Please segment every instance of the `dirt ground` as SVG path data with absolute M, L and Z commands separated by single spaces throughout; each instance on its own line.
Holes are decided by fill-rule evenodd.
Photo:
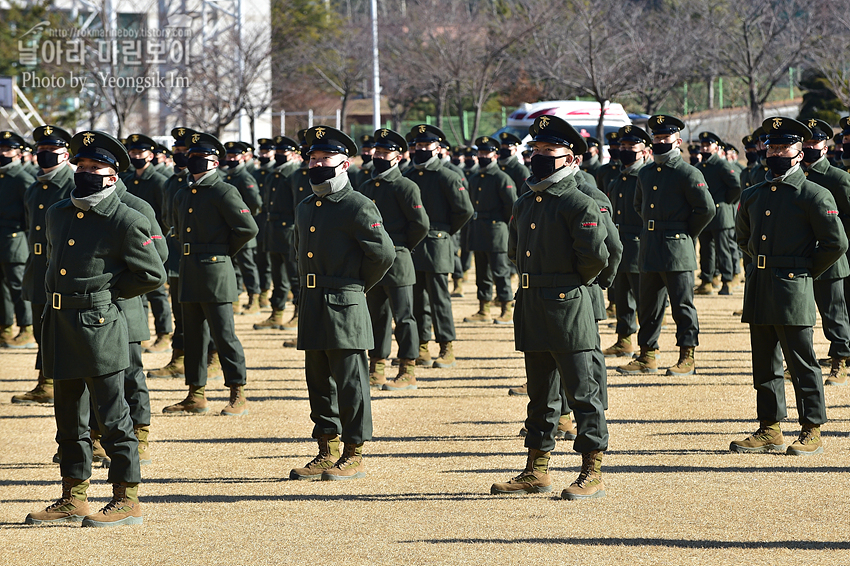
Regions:
M 59 469 L 51 460 L 56 447 L 52 408 L 11 405 L 10 395 L 30 389 L 35 380 L 33 351 L 0 351 L 0 546 L 8 564 L 214 565 L 339 563 L 376 564 L 530 564 L 542 562 L 580 564 L 794 564 L 849 564 L 850 550 L 847 533 L 850 504 L 850 386 L 826 389 L 829 422 L 824 426 L 825 454 L 806 458 L 777 455 L 741 455 L 728 452 L 729 443 L 756 428 L 747 327 L 731 314 L 740 307 L 741 295 L 697 297 L 701 344 L 696 353 L 698 375 L 679 378 L 658 373 L 635 377 L 621 375 L 612 369 L 627 362 L 624 358 L 608 358 L 610 446 L 602 465 L 608 497 L 584 502 L 560 501 L 559 492 L 576 478 L 580 460 L 569 442 L 560 441 L 554 457 L 554 493 L 520 497 L 489 496 L 490 484 L 513 477 L 525 464 L 525 450 L 518 433 L 525 415 L 526 398 L 507 396 L 507 388 L 524 382 L 522 356 L 513 349 L 513 327 L 466 324 L 461 319 L 477 310 L 473 286 L 467 283 L 465 299 L 453 299 L 457 333 L 457 368 L 417 370 L 418 391 L 373 393 L 374 441 L 366 445 L 367 478 L 350 482 L 289 482 L 289 469 L 304 464 L 315 455 L 301 352 L 280 347 L 289 332 L 252 330 L 251 325 L 268 315 L 237 316 L 237 330 L 247 353 L 250 415 L 236 419 L 216 416 L 228 397 L 220 380 L 207 387 L 214 411 L 202 416 L 164 416 L 161 407 L 184 398 L 183 380 L 149 380 L 153 410 L 151 441 L 153 464 L 144 467 L 140 493 L 144 514 L 143 526 L 108 529 L 23 526 L 27 512 L 42 508 L 59 495 Z M 665 367 L 676 362 L 675 326 L 671 321 L 662 333 L 660 363 Z M 96 509 L 109 499 L 106 471 L 95 468 L 89 493 Z M 788 443 L 799 433 L 792 386 L 786 386 L 790 416 L 783 425 Z M 170 354 L 144 354 L 147 368 L 164 366 Z M 610 321 L 600 323 L 603 347 L 616 341 Z M 815 332 L 817 354 L 825 357 L 827 345 L 819 326 Z

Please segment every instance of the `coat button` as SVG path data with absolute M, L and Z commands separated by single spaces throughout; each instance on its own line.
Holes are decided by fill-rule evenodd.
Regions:
M 78 212 L 77 214 L 77 218 L 82 219 L 84 217 L 84 213 L 82 212 Z
M 312 252 L 308 252 L 307 255 L 308 258 L 312 258 L 313 257 L 313 253 Z
M 102 324 L 105 322 L 105 318 L 101 317 L 101 319 L 100 317 L 98 321 L 101 325 Z
M 188 210 L 188 213 L 191 213 L 189 214 L 193 213 L 193 208 L 190 207 Z
M 719 203 L 716 203 L 716 208 L 719 208 Z
M 15 238 L 17 237 L 17 233 L 13 233 L 12 232 L 11 237 Z
M 771 186 L 771 191 L 774 191 L 774 193 L 777 189 L 778 188 L 774 185 Z
M 68 244 L 69 246 L 73 246 L 75 244 L 75 240 L 73 239 L 69 239 Z
M 276 188 L 274 188 L 273 187 L 272 192 L 275 192 L 276 190 Z
M 197 189 L 192 189 L 192 194 L 196 194 L 197 193 Z
M 134 184 L 137 185 L 139 184 L 139 180 L 134 180 Z
M 658 187 L 657 186 L 653 186 L 653 190 L 656 191 L 658 190 Z
M 623 193 L 619 193 L 619 197 L 621 198 L 623 197 Z
M 43 184 L 42 187 L 43 190 L 45 190 L 49 187 L 48 186 L 47 184 Z
M 789 278 L 793 279 L 795 277 L 793 273 L 789 273 L 788 276 Z
M 39 225 L 38 225 L 35 227 L 36 231 L 40 231 L 41 230 L 41 226 Z
M 191 227 L 187 227 L 186 230 L 187 234 L 189 232 L 191 232 Z
M 39 209 L 43 209 L 44 207 L 44 205 L 43 204 L 39 204 Z
M 322 202 L 321 200 L 317 200 L 316 202 L 316 206 L 318 207 L 322 206 Z
M 315 232 L 316 230 L 315 226 L 311 226 L 310 228 L 310 232 Z
M 211 259 L 211 261 L 215 262 L 216 260 L 217 262 L 217 258 L 216 256 L 212 256 Z
M 482 177 L 480 178 L 484 178 L 485 176 L 486 175 L 482 173 L 480 176 Z
M 63 268 L 64 269 L 60 269 L 60 275 L 66 275 L 67 271 Z
M 622 178 L 623 181 L 626 181 L 627 179 L 626 175 L 625 177 L 624 175 Z
M 650 204 L 650 208 L 654 208 L 654 203 L 652 204 Z
M 657 167 L 657 171 L 660 172 L 661 172 L 662 168 L 661 167 Z
M 765 213 L 766 216 L 770 216 L 770 212 L 768 209 Z
M 536 229 L 536 225 L 535 223 L 531 223 L 530 228 L 533 229 L 531 230 Z
M 536 199 L 537 203 L 542 202 L 542 198 L 541 196 L 537 196 Z
M 423 176 L 424 174 L 423 170 L 422 172 L 421 170 L 419 173 L 420 176 Z
M 282 226 L 286 226 L 287 224 L 286 222 L 282 222 Z
M 493 224 L 495 225 L 497 222 L 496 220 L 493 220 L 492 223 Z
M 762 235 L 761 238 L 764 242 L 766 239 L 766 235 Z
M 805 173 L 805 176 L 809 177 L 807 176 L 809 176 L 809 172 L 807 170 Z
M 437 237 L 440 238 L 443 236 L 441 232 L 438 232 Z
M 381 186 L 380 185 L 380 182 L 377 182 L 376 180 L 375 185 L 377 187 Z
M 559 296 L 559 298 L 564 299 L 566 297 L 565 293 L 560 293 Z
M 617 214 L 620 215 L 622 211 L 620 209 L 619 211 L 618 209 Z
M 530 257 L 531 253 L 530 251 L 527 251 L 526 254 L 527 257 Z
M 678 234 L 676 234 L 675 237 L 675 239 L 680 239 L 680 235 Z

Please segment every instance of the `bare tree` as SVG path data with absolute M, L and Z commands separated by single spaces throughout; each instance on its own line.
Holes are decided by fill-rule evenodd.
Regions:
M 850 106 L 850 65 L 842 54 L 845 46 L 850 37 L 850 0 L 829 0 L 816 15 L 821 26 L 822 32 L 818 40 L 813 42 L 808 54 L 814 65 L 823 75 L 831 90 L 846 107 Z

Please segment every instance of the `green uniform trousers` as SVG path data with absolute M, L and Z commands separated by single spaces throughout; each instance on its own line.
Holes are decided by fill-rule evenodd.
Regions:
M 305 372 L 311 411 L 311 419 L 314 423 L 312 437 L 317 438 L 322 435 L 340 435 L 344 443 L 359 444 L 372 439 L 372 419 L 367 356 L 365 350 L 339 350 L 305 350 Z
M 575 352 L 524 352 L 529 399 L 527 410 L 525 447 L 549 452 L 555 448 L 555 432 L 563 410 L 560 392 L 562 385 L 565 393 L 568 406 L 574 414 L 578 433 L 573 446 L 576 451 L 582 453 L 608 449 L 608 433 L 605 415 L 605 384 L 599 382 L 599 368 L 601 352 L 597 355 L 591 350 Z M 604 359 L 601 364 L 604 371 Z
M 711 282 L 715 273 L 719 273 L 723 282 L 731 282 L 735 272 L 734 267 L 734 249 L 738 247 L 734 243 L 734 228 L 725 229 L 705 230 L 698 237 L 700 245 L 700 279 L 705 282 Z
M 845 279 L 829 279 L 825 280 L 815 279 L 813 283 L 814 298 L 821 316 L 824 335 L 830 343 L 828 354 L 831 357 L 850 357 L 850 319 L 848 315 L 845 293 Z
M 124 396 L 129 408 L 129 412 L 133 427 L 149 426 L 151 421 L 150 397 L 143 369 L 141 343 L 132 341 L 129 345 L 129 356 L 130 364 L 124 372 Z M 92 400 L 92 409 L 88 425 L 93 429 L 98 426 L 96 418 L 96 408 Z
M 416 321 L 413 315 L 413 286 L 392 287 L 377 285 L 367 292 L 367 303 L 373 331 L 375 348 L 369 351 L 369 358 L 385 359 L 390 356 L 391 348 L 391 340 L 393 333 L 392 324 L 395 319 L 395 336 L 398 347 L 397 358 L 408 359 L 415 359 L 418 355 L 418 335 Z
M 754 387 L 757 393 L 757 412 L 759 421 L 779 422 L 787 416 L 782 359 L 783 353 L 792 377 L 800 424 L 822 425 L 826 420 L 826 412 L 821 370 L 818 364 L 813 347 L 813 328 L 808 326 L 759 325 L 751 324 L 750 329 Z
M 184 343 L 183 320 L 182 306 L 179 300 L 179 277 L 169 277 L 169 289 L 171 304 L 171 309 L 174 320 L 174 332 L 172 336 L 172 348 L 178 350 L 184 351 Z
M 274 252 L 270 252 L 273 289 L 270 302 L 273 308 L 277 310 L 284 310 L 288 292 L 292 290 L 293 296 L 293 304 L 298 304 L 298 299 L 300 292 L 300 287 L 297 263 L 294 249 L 287 254 Z
M 272 282 L 271 261 L 269 253 L 264 251 L 255 251 L 255 260 L 257 267 L 259 279 L 259 286 L 261 291 L 265 291 L 271 289 Z
M 632 273 L 618 272 L 614 282 L 616 314 L 616 332 L 618 336 L 629 336 L 635 333 L 638 329 L 636 315 L 638 311 L 638 301 L 640 297 L 640 273 Z
M 474 255 L 476 270 L 477 297 L 479 301 L 491 301 L 493 297 L 493 287 L 495 283 L 496 299 L 500 302 L 513 301 L 513 294 L 511 286 L 511 274 L 510 263 L 506 252 L 492 252 L 474 251 Z
M 231 303 L 195 303 L 185 302 L 181 304 L 183 310 L 185 357 L 185 384 L 191 386 L 205 386 L 207 381 L 207 359 L 210 337 L 217 348 L 226 386 L 246 385 L 246 361 L 242 346 L 235 333 L 234 317 Z
M 434 337 L 438 343 L 453 342 L 456 336 L 447 275 L 421 271 L 416 271 L 416 282 L 413 289 L 414 297 L 414 314 L 419 333 L 419 342 L 428 342 L 431 338 L 431 330 L 433 325 Z
M 677 326 L 676 338 L 678 347 L 697 347 L 699 330 L 697 314 L 693 299 L 693 273 L 689 271 L 680 272 L 640 272 L 639 289 L 638 313 L 640 324 L 638 335 L 638 345 L 655 350 L 659 348 L 658 343 L 668 294 L 673 318 Z
M 33 333 L 37 346 L 37 350 L 35 368 L 41 370 L 42 368 L 41 338 L 42 322 L 42 315 L 46 305 L 33 303 L 31 306 L 31 311 L 33 314 Z
M 95 407 L 96 420 L 102 435 L 101 443 L 111 461 L 107 481 L 114 484 L 122 482 L 137 483 L 141 481 L 138 445 L 124 392 L 124 371 L 101 376 L 87 378 L 55 380 L 55 398 L 54 411 L 57 428 L 57 438 L 62 456 L 60 466 L 61 476 L 84 480 L 91 478 L 92 456 L 92 443 L 89 432 L 90 407 Z
M 169 334 L 173 332 L 172 319 L 172 314 L 168 299 L 168 293 L 164 284 L 156 290 L 146 294 L 143 302 L 144 310 L 147 320 L 148 307 L 148 303 L 153 314 L 154 326 L 156 334 Z
M 243 247 L 238 251 L 234 257 L 234 264 L 237 283 L 237 292 L 241 294 L 244 282 L 245 289 L 249 294 L 256 295 L 260 294 L 259 275 L 257 265 L 255 259 L 255 248 L 249 248 Z
M 22 285 L 25 268 L 25 263 L 0 263 L 0 276 L 2 276 L 1 284 L 9 290 L 2 294 L 4 306 L 3 310 L 4 318 L 2 322 L 5 325 L 12 325 L 16 321 L 19 326 L 28 326 L 32 324 L 32 314 L 30 302 L 23 299 L 22 292 Z

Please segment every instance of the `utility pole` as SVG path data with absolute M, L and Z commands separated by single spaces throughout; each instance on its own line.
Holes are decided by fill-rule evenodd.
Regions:
M 374 130 L 381 129 L 380 93 L 381 91 L 380 82 L 379 53 L 378 46 L 377 0 L 371 0 L 372 45 L 373 71 L 373 122 Z

